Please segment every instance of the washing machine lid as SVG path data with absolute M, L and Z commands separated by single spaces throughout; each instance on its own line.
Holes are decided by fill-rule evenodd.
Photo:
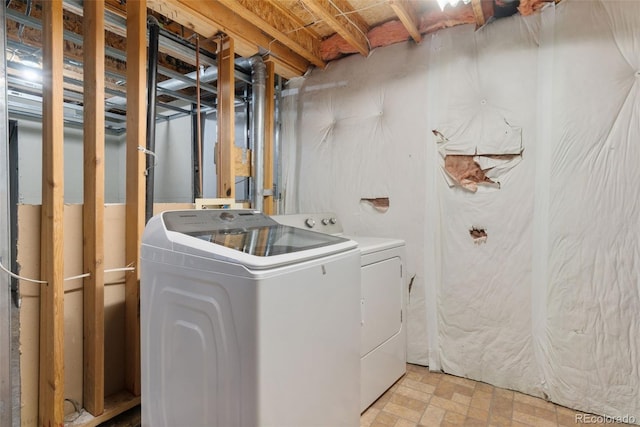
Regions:
M 258 211 L 248 210 L 204 210 L 170 211 L 162 213 L 162 222 L 174 250 L 181 251 L 238 263 L 253 268 L 269 268 L 298 262 L 352 249 L 356 247 L 356 243 L 346 238 L 318 233 L 280 224 Z

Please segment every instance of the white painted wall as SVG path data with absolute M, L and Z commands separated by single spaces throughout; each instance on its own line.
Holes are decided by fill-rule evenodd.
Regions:
M 215 146 L 217 142 L 217 118 L 216 113 L 211 113 L 206 118 L 204 123 L 203 140 L 203 198 L 209 198 L 224 197 L 217 195 L 217 178 L 216 166 L 214 162 L 215 154 Z M 237 106 L 235 118 L 235 144 L 239 147 L 245 148 L 248 144 L 247 125 L 246 123 L 248 119 L 245 106 Z M 236 182 L 236 199 L 241 200 L 245 192 L 245 188 L 247 184 L 247 180 L 242 177 L 237 177 Z
M 192 141 L 191 116 L 186 116 L 166 122 L 159 122 L 156 126 L 156 160 L 154 194 L 154 201 L 158 203 L 186 203 L 193 202 Z
M 171 202 L 192 202 L 192 187 L 191 120 L 189 116 L 157 124 L 156 139 L 155 201 L 160 203 Z M 18 129 L 19 159 L 19 201 L 23 204 L 41 204 L 42 138 L 42 123 L 35 121 L 19 120 Z M 105 136 L 105 203 L 125 203 L 126 166 L 125 154 L 126 134 Z M 81 129 L 65 128 L 64 137 L 64 171 L 65 203 L 83 203 L 83 134 Z

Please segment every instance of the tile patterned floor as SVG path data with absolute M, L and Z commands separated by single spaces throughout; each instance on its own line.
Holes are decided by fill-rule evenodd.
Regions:
M 495 387 L 488 384 L 450 375 L 430 372 L 424 367 L 408 364 L 406 375 L 402 378 L 361 415 L 360 427 L 406 427 L 493 426 L 500 427 L 507 426 L 518 427 L 522 426 L 545 427 L 578 426 L 584 423 L 576 422 L 576 415 L 582 413 L 533 397 L 521 393 Z M 629 424 L 591 424 L 584 424 L 593 427 L 600 426 L 625 426 Z

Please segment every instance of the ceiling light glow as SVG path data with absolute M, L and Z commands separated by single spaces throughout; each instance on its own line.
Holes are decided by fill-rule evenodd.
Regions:
M 471 2 L 471 0 L 437 0 L 438 3 L 442 11 L 444 11 L 444 9 L 447 5 L 451 5 L 453 7 L 457 6 L 460 1 L 461 1 L 465 4 L 467 4 Z

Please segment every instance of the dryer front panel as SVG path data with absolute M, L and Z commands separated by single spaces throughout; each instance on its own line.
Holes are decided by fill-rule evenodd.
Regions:
M 361 341 L 361 357 L 365 355 L 401 331 L 402 290 L 401 261 L 399 257 L 394 257 L 364 266 L 361 271 L 361 324 L 362 328 Z

